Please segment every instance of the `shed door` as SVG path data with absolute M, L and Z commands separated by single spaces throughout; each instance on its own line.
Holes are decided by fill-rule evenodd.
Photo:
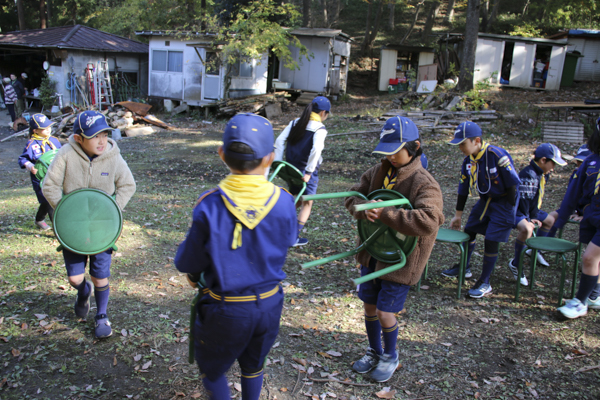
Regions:
M 387 91 L 389 80 L 396 78 L 397 51 L 395 50 L 382 49 L 381 52 L 379 68 L 379 80 L 378 87 L 379 91 Z
M 545 87 L 546 90 L 559 90 L 560 86 L 565 58 L 565 47 L 559 46 L 553 46 L 552 48 L 548 71 Z
M 497 84 L 498 82 L 503 50 L 503 42 L 499 41 L 489 40 L 479 38 L 477 44 L 474 77 L 474 82 L 480 82 L 490 78 L 489 83 Z
M 577 79 L 585 81 L 600 81 L 600 41 L 596 40 L 586 39 L 582 54 L 585 56 L 579 59 L 579 66 L 577 75 Z
M 204 88 L 203 99 L 208 100 L 217 100 L 220 98 L 221 84 L 221 69 L 220 60 L 217 53 L 207 51 L 206 54 L 204 68 Z
M 535 53 L 535 45 L 517 42 L 514 45 L 512 65 L 509 84 L 510 86 L 525 87 L 529 87 L 532 79 L 533 61 Z

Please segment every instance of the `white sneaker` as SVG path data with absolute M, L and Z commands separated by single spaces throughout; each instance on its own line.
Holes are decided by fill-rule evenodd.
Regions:
M 575 298 L 574 299 L 568 300 L 565 305 L 557 309 L 561 314 L 567 318 L 572 319 L 582 316 L 586 315 L 588 310 L 587 304 L 581 303 L 579 299 Z
M 537 262 L 543 266 L 547 267 L 548 266 L 550 265 L 544 258 L 540 250 L 537 253 Z M 532 250 L 533 249 L 527 249 L 525 253 L 529 256 L 531 256 Z
M 514 258 L 509 261 L 509 262 L 508 266 L 513 275 L 514 279 L 517 280 L 518 266 L 514 265 L 513 260 L 514 262 Z M 522 275 L 520 279 L 520 284 L 523 286 L 528 286 L 528 281 L 525 275 L 524 276 L 524 271 L 522 271 Z

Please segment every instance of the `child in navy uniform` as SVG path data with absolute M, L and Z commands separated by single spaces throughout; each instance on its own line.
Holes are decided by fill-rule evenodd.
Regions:
M 483 141 L 481 128 L 473 122 L 463 122 L 456 128 L 454 138 L 449 144 L 458 145 L 465 156 L 461 170 L 461 177 L 458 188 L 458 195 L 455 215 L 451 221 L 450 228 L 460 230 L 462 215 L 469 193 L 478 193 L 480 198 L 474 206 L 463 231 L 470 236 L 467 258 L 465 278 L 471 278 L 470 261 L 476 243 L 476 237 L 478 233 L 485 236 L 485 243 L 482 273 L 475 285 L 468 291 L 468 295 L 473 298 L 480 298 L 492 292 L 492 288 L 489 282 L 497 260 L 498 254 L 499 242 L 507 242 L 515 221 L 518 199 L 518 187 L 520 180 L 515 170 L 511 156 L 503 149 Z M 457 277 L 459 273 L 459 267 L 457 263 L 453 268 L 442 271 L 442 275 L 449 277 Z
M 294 120 L 286 127 L 276 139 L 275 148 L 275 161 L 283 160 L 285 151 L 285 159 L 304 174 L 303 180 L 308 183 L 304 195 L 316 194 L 319 179 L 318 175 L 319 167 L 323 160 L 321 156 L 327 132 L 323 123 L 328 117 L 331 107 L 329 100 L 322 96 L 317 96 L 305 109 L 300 118 Z M 299 202 L 300 210 L 298 216 L 298 233 L 299 235 L 310 216 L 313 200 Z M 295 246 L 302 246 L 308 244 L 308 239 L 299 237 Z M 291 186 L 289 191 L 296 196 L 302 188 Z
M 34 114 L 29 121 L 30 125 L 30 133 L 31 137 L 18 160 L 20 168 L 29 170 L 33 189 L 40 205 L 35 217 L 35 225 L 43 230 L 49 230 L 50 226 L 44 221 L 47 214 L 52 221 L 53 209 L 44 196 L 40 185 L 40 181 L 36 176 L 38 171 L 35 167 L 35 163 L 45 152 L 61 148 L 61 145 L 57 138 L 51 136 L 51 127 L 54 123 L 42 114 Z
M 581 207 L 583 211 L 583 217 L 580 223 L 579 241 L 588 245 L 582 257 L 582 270 L 579 287 L 576 297 L 566 302 L 564 306 L 557 309 L 565 317 L 571 319 L 586 315 L 589 308 L 600 309 L 600 298 L 598 294 L 600 287 L 598 283 L 600 258 L 600 132 L 599 119 L 596 124 L 596 128 L 588 142 L 588 148 L 592 154 L 586 157 L 569 184 L 567 191 L 559 209 L 555 226 L 560 230 L 575 210 Z
M 221 159 L 229 166 L 231 173 L 216 188 L 201 195 L 194 209 L 192 225 L 184 242 L 180 245 L 175 258 L 175 265 L 179 271 L 188 273 L 189 282 L 194 288 L 202 275 L 208 291 L 198 303 L 195 327 L 195 352 L 203 383 L 211 399 L 230 399 L 230 392 L 225 374 L 236 359 L 242 371 L 241 383 L 243 400 L 258 399 L 262 388 L 264 360 L 275 340 L 278 333 L 283 302 L 283 293 L 280 283 L 286 276 L 282 269 L 289 249 L 297 240 L 297 226 L 294 199 L 289 193 L 267 181 L 265 175 L 273 160 L 273 129 L 268 119 L 252 114 L 238 114 L 229 121 L 223 134 L 223 144 L 218 150 Z
M 529 166 L 520 171 L 519 176 L 521 183 L 519 187 L 519 202 L 515 226 L 519 232 L 515 241 L 515 255 L 508 265 L 516 281 L 521 253 L 525 245 L 525 241 L 531 237 L 536 226 L 540 227 L 537 233 L 538 238 L 547 236 L 555 221 L 553 217 L 541 209 L 545 189 L 549 176 L 556 164 L 563 166 L 567 164 L 561 157 L 561 152 L 556 146 L 550 143 L 545 143 L 538 146 L 534 153 L 534 157 Z M 528 282 L 523 272 L 519 282 L 526 287 Z
M 62 197 L 78 189 L 89 188 L 97 189 L 115 197 L 115 201 L 122 211 L 135 192 L 135 181 L 116 143 L 108 137 L 108 131 L 113 129 L 107 125 L 104 115 L 95 111 L 86 111 L 78 114 L 73 126 L 74 134 L 69 137 L 68 142 L 58 153 L 49 168 L 44 181 L 43 193 L 52 207 L 56 207 Z M 85 280 L 85 269 L 89 257 L 89 273 L 94 286 L 94 292 L 97 308 L 95 319 L 95 335 L 98 339 L 112 336 L 112 327 L 107 315 L 107 307 L 110 293 L 109 282 L 112 248 L 96 255 L 80 255 L 63 248 L 63 254 L 69 282 L 78 292 L 74 307 L 75 314 L 81 318 L 85 318 L 90 310 L 90 298 L 93 286 Z
M 377 382 L 385 382 L 391 378 L 399 363 L 399 358 L 396 348 L 398 332 L 398 326 L 395 314 L 402 311 L 410 286 L 416 284 L 420 279 L 435 242 L 438 231 L 444 220 L 443 209 L 443 198 L 439 185 L 431 175 L 423 168 L 421 156 L 422 152 L 418 129 L 410 119 L 397 116 L 388 119 L 381 132 L 380 141 L 373 152 L 385 156 L 380 163 L 371 168 L 362 175 L 360 182 L 349 189 L 367 195 L 377 189 L 388 189 L 396 191 L 406 197 L 412 206 L 411 210 L 388 207 L 358 212 L 354 211 L 354 206 L 366 202 L 356 197 L 348 197 L 345 202 L 346 207 L 353 216 L 358 219 L 378 220 L 392 228 L 402 235 L 418 237 L 416 247 L 408 257 L 404 267 L 381 277 L 359 285 L 358 297 L 364 302 L 365 324 L 369 345 L 366 355 L 352 365 L 355 372 L 364 374 L 370 372 L 370 377 Z M 361 277 L 391 265 L 375 259 L 364 249 L 355 258 L 361 265 Z

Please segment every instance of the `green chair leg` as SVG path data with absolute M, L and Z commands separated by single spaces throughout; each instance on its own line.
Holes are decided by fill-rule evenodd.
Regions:
M 571 294 L 571 298 L 574 298 L 575 296 L 577 280 L 577 275 L 579 271 L 579 266 L 581 259 L 581 250 L 582 244 L 583 243 L 579 242 L 575 257 L 576 257 L 574 266 L 573 266 Z
M 535 274 L 537 266 L 537 256 L 538 250 L 536 249 L 532 249 L 531 257 L 530 262 L 531 263 L 530 270 L 530 284 L 532 289 L 534 288 L 535 278 Z
M 461 254 L 460 262 L 459 267 L 458 286 L 457 291 L 457 299 L 461 299 L 461 292 L 462 286 L 464 283 L 464 276 L 466 268 L 467 250 L 464 248 L 468 245 L 465 244 L 469 242 L 463 242 L 458 244 Z

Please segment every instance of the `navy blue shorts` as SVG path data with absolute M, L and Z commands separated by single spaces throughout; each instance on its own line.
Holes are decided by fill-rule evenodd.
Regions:
M 600 230 L 596 227 L 584 219 L 580 222 L 579 233 L 579 241 L 584 244 L 589 244 L 590 242 L 600 247 Z
M 378 310 L 386 312 L 395 313 L 402 311 L 410 286 L 390 281 L 378 279 L 374 279 L 360 284 L 358 288 L 358 296 L 364 303 L 369 304 L 376 305 Z M 361 276 L 374 272 L 373 268 L 361 266 Z
M 487 199 L 481 199 L 474 205 L 464 229 L 466 231 L 471 231 L 485 236 L 487 240 L 498 242 L 507 242 L 510 235 L 511 231 L 515 225 L 517 205 L 513 206 L 509 203 L 508 199 L 504 197 L 505 198 L 493 199 L 487 202 Z
M 536 219 L 542 222 L 547 218 L 549 214 L 542 210 L 538 210 L 538 215 Z M 516 218 L 514 228 L 516 228 L 519 223 L 523 220 L 527 218 L 525 215 L 517 215 Z
M 74 276 L 84 274 L 88 258 L 90 263 L 89 271 L 89 275 L 97 279 L 101 279 L 110 277 L 110 270 L 112 249 L 109 249 L 104 252 L 94 255 L 82 255 L 74 253 L 66 249 L 63 249 L 63 255 L 68 276 Z
M 316 194 L 319 180 L 318 174 L 319 166 L 313 171 L 311 177 L 307 183 L 307 185 L 304 195 L 311 195 Z M 297 195 L 300 191 L 302 187 L 300 186 L 296 186 L 290 185 L 289 190 L 292 195 Z M 304 175 L 305 173 L 303 170 L 302 172 Z
M 213 381 L 229 370 L 232 365 L 237 359 L 241 368 L 250 371 L 258 371 L 263 367 L 264 361 L 276 339 L 279 329 L 284 296 L 280 286 L 278 292 L 273 296 L 253 302 L 229 302 L 216 300 L 208 294 L 204 295 L 197 306 L 197 315 L 194 329 L 195 345 L 195 357 L 201 372 L 205 374 L 209 380 Z

